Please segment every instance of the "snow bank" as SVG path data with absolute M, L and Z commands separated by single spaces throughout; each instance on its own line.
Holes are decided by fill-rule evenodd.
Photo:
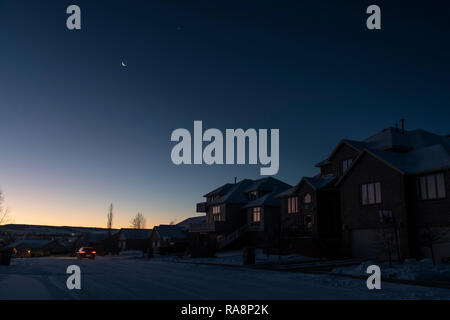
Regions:
M 335 268 L 332 273 L 344 274 L 358 276 L 367 276 L 366 270 L 369 265 L 377 265 L 381 268 L 382 277 L 387 278 L 407 280 L 450 280 L 450 264 L 446 263 L 447 264 L 442 263 L 435 266 L 432 263 L 431 259 L 424 259 L 420 261 L 417 261 L 413 259 L 408 259 L 402 264 L 395 262 L 394 261 L 391 269 L 388 262 L 368 261 L 364 262 L 357 266 Z

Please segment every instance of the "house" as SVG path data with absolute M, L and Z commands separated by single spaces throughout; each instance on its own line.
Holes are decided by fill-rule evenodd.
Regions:
M 116 250 L 111 250 L 110 239 L 119 231 L 115 230 L 110 231 L 104 230 L 106 231 L 87 232 L 83 232 L 75 241 L 72 247 L 75 251 L 82 247 L 93 247 L 100 253 L 104 253 L 107 251 L 118 251 Z M 117 243 L 117 241 L 114 242 Z
M 422 130 L 408 130 L 390 127 L 360 142 L 347 144 L 357 152 L 357 157 L 352 159 L 352 163 L 335 184 L 340 191 L 340 197 L 343 228 L 343 243 L 347 254 L 355 257 L 374 258 L 385 258 L 388 250 L 397 259 L 430 257 L 431 253 L 424 240 L 424 232 L 430 232 L 442 236 L 434 245 L 434 253 L 437 259 L 446 258 L 450 256 L 450 136 L 442 136 Z M 393 248 L 389 249 L 390 242 Z M 445 238 L 445 232 L 449 233 Z
M 151 234 L 151 241 L 154 254 L 155 253 L 163 254 L 174 253 L 182 253 L 186 251 L 188 240 L 187 234 L 187 230 L 177 225 L 160 225 L 154 227 Z
M 131 250 L 137 250 L 146 252 L 148 250 L 150 243 L 150 238 L 152 233 L 152 229 L 143 229 L 125 228 L 121 228 L 115 237 L 113 237 L 117 239 L 118 247 L 120 251 Z
M 46 256 L 54 254 L 59 254 L 66 253 L 68 250 L 57 241 L 53 240 L 20 240 L 15 242 L 8 245 L 7 248 L 12 248 L 15 255 L 25 257 L 37 257 Z
M 281 201 L 281 237 L 285 251 L 298 251 L 307 255 L 330 256 L 348 256 L 366 258 L 386 258 L 386 247 L 390 247 L 390 254 L 401 260 L 408 257 L 428 257 L 431 251 L 423 245 L 422 235 L 425 231 L 443 235 L 450 227 L 449 179 L 450 157 L 450 149 L 449 136 L 441 136 L 422 130 L 407 131 L 403 128 L 390 127 L 362 141 L 342 139 L 327 158 L 315 165 L 320 169 L 320 173 L 313 177 L 303 177 L 296 186 L 277 195 Z M 450 248 L 448 242 L 435 244 L 437 259 L 450 256 Z M 438 242 L 445 242 L 444 238 Z
M 285 253 L 295 252 L 310 256 L 328 256 L 332 257 L 339 256 L 341 252 L 340 247 L 340 225 L 339 194 L 333 183 L 336 179 L 336 175 L 328 173 L 323 175 L 318 175 L 314 177 L 303 177 L 296 186 L 285 191 L 277 195 L 281 202 L 281 245 Z
M 204 195 L 207 201 L 197 204 L 197 212 L 205 212 L 205 222 L 191 224 L 189 230 L 189 241 L 191 253 L 195 255 L 209 255 L 215 250 L 220 250 L 233 247 L 240 247 L 244 245 L 251 245 L 259 247 L 267 247 L 270 239 L 276 239 L 279 228 L 279 213 L 280 201 L 276 198 L 276 194 L 293 187 L 273 177 L 268 177 L 256 180 L 246 179 L 234 184 L 227 183 Z

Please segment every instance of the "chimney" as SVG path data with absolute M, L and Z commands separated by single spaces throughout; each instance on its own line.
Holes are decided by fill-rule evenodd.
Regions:
M 237 182 L 237 177 L 235 177 L 234 182 L 235 185 Z
M 401 118 L 403 119 L 400 119 L 401 125 L 401 130 L 404 135 L 405 130 L 404 123 L 405 123 L 405 119 Z

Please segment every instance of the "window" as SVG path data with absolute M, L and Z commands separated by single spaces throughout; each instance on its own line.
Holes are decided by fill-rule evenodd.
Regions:
M 350 167 L 352 163 L 352 159 L 347 159 L 342 161 L 342 174 L 346 172 L 349 167 Z
M 220 206 L 213 206 L 212 210 L 213 212 L 213 214 L 220 214 Z
M 297 213 L 298 211 L 298 197 L 289 197 L 288 200 L 288 213 Z
M 306 204 L 310 204 L 312 202 L 312 198 L 310 193 L 306 193 L 305 195 L 304 193 L 303 199 L 303 203 Z
M 382 202 L 381 197 L 381 184 L 379 182 L 375 183 L 365 184 L 361 185 L 361 201 L 362 205 L 365 205 L 378 204 Z
M 218 221 L 222 220 L 220 218 L 220 206 L 213 206 L 212 209 L 213 217 L 213 221 Z
M 259 223 L 261 220 L 261 208 L 259 207 L 255 207 L 254 209 L 253 207 L 252 218 L 252 222 Z
M 440 174 L 436 174 L 424 176 L 419 177 L 417 181 L 418 195 L 420 200 L 435 199 L 444 198 L 446 197 L 445 186 L 444 176 L 441 172 Z
M 254 200 L 257 199 L 258 195 L 258 192 L 256 191 L 252 191 L 250 192 L 249 193 L 249 198 L 250 200 Z

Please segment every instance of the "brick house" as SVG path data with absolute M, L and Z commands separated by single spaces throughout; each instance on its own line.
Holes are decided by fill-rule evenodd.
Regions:
M 347 254 L 358 257 L 373 258 L 382 258 L 386 256 L 385 242 L 390 240 L 394 245 L 394 257 L 402 259 L 412 257 L 430 257 L 430 250 L 425 247 L 424 233 L 429 232 L 442 235 L 446 232 L 450 232 L 450 202 L 448 196 L 450 192 L 450 138 L 421 130 L 408 131 L 390 127 L 360 143 L 361 151 L 349 168 L 336 184 L 340 191 L 340 195 L 343 229 L 343 243 Z M 450 239 L 443 236 L 435 245 L 436 260 L 450 256 Z
M 395 258 L 420 257 L 428 257 L 431 251 L 423 245 L 423 232 L 434 232 L 443 234 L 450 229 L 450 202 L 448 198 L 450 182 L 450 138 L 421 130 L 409 131 L 395 127 L 390 127 L 362 141 L 342 139 L 327 158 L 315 165 L 321 170 L 315 177 L 303 177 L 296 186 L 278 195 L 281 201 L 281 230 L 285 249 L 311 255 L 343 255 L 366 258 L 386 258 L 385 241 L 394 243 L 392 250 Z M 435 246 L 437 259 L 450 256 L 449 240 L 441 239 Z
M 207 201 L 197 204 L 197 212 L 202 212 L 206 214 L 204 223 L 192 223 L 189 228 L 189 241 L 192 254 L 197 255 L 207 255 L 216 250 L 247 245 L 253 245 L 257 247 L 265 247 L 270 239 L 276 238 L 279 227 L 279 213 L 280 201 L 276 198 L 277 194 L 291 187 L 291 186 L 275 178 L 269 177 L 256 180 L 246 179 L 234 184 L 227 183 L 204 195 Z

